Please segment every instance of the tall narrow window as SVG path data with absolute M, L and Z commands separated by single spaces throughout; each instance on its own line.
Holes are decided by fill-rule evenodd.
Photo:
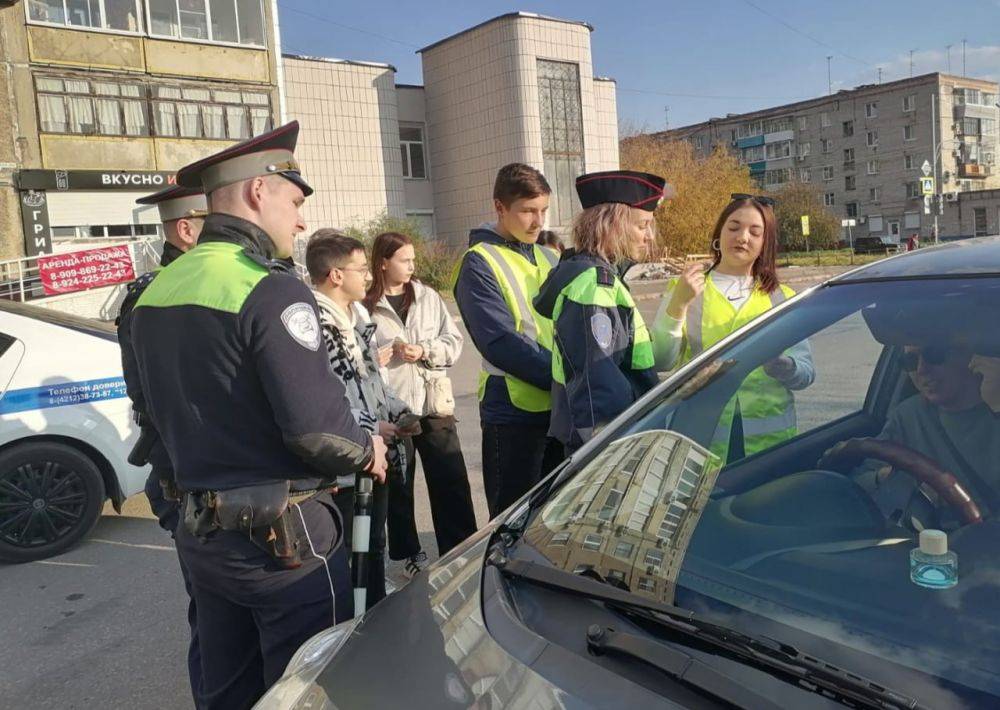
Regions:
M 399 129 L 400 135 L 400 142 L 403 170 L 404 178 L 423 179 L 427 177 L 424 157 L 423 128 L 418 125 L 401 125 Z
M 553 191 L 549 212 L 550 226 L 568 225 L 579 208 L 579 202 L 575 190 L 575 178 L 584 172 L 582 113 L 578 64 L 537 59 L 544 174 Z

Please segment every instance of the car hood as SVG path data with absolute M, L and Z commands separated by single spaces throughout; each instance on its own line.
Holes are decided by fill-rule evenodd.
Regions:
M 479 707 L 515 709 L 526 708 L 589 708 L 594 706 L 578 698 L 572 698 L 516 659 L 494 641 L 485 626 L 482 611 L 481 585 L 486 549 L 496 525 L 486 527 L 370 611 L 316 680 L 316 691 L 325 692 L 330 708 L 370 707 L 456 708 Z

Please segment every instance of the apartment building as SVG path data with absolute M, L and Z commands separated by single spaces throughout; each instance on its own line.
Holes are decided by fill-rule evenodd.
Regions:
M 548 228 L 566 231 L 579 208 L 574 186 L 576 175 L 591 171 L 615 169 L 619 166 L 615 81 L 594 75 L 590 42 L 591 27 L 585 23 L 519 12 L 499 16 L 421 49 L 423 85 L 395 84 L 395 68 L 387 64 L 287 55 L 283 57 L 288 116 L 302 122 L 298 156 L 317 193 L 306 202 L 304 214 L 311 227 L 356 225 L 383 214 L 414 219 L 427 235 L 457 247 L 465 245 L 469 229 L 496 216 L 492 208 L 492 189 L 496 171 L 506 163 L 520 160 L 544 171 L 553 189 Z
M 938 211 L 939 237 L 971 236 L 957 206 L 977 191 L 1000 188 L 996 165 L 998 153 L 998 85 L 993 82 L 936 73 L 881 84 L 862 86 L 815 99 L 722 118 L 656 134 L 660 138 L 689 140 L 703 156 L 720 145 L 735 152 L 765 190 L 777 190 L 791 182 L 815 184 L 828 207 L 842 219 L 857 219 L 856 235 L 875 235 L 895 243 L 915 233 L 925 240 L 933 238 L 934 210 Z M 925 160 L 936 180 L 937 197 L 926 207 L 920 184 Z
M 280 63 L 272 0 L 29 0 L 0 9 L 4 72 L 0 73 L 0 124 L 6 128 L 0 138 L 0 260 L 77 248 L 82 243 L 159 234 L 157 210 L 135 206 L 135 198 L 173 183 L 176 168 L 232 143 L 269 130 L 279 119 Z

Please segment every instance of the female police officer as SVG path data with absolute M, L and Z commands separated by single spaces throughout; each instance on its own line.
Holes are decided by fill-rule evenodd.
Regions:
M 615 417 L 657 382 L 649 333 L 618 270 L 645 256 L 654 238 L 654 211 L 665 193 L 665 179 L 650 174 L 630 171 L 611 171 L 581 175 L 575 184 L 583 209 L 575 221 L 573 232 L 574 248 L 565 251 L 559 265 L 551 272 L 533 303 L 538 313 L 554 320 L 554 340 L 552 354 L 552 411 L 549 435 L 561 441 L 568 454 L 580 447 L 601 427 Z

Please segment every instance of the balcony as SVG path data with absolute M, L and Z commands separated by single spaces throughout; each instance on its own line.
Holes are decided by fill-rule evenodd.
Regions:
M 959 178 L 985 178 L 991 176 L 991 167 L 987 165 L 974 163 L 963 163 L 958 166 Z

